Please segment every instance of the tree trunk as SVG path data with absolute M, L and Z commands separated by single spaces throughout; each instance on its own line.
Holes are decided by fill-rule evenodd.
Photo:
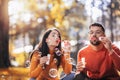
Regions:
M 8 43 L 9 37 L 8 32 L 9 28 L 9 24 L 8 20 L 9 22 L 8 13 L 8 0 L 0 0 L 0 68 L 6 68 L 10 66 L 9 54 L 8 47 Z

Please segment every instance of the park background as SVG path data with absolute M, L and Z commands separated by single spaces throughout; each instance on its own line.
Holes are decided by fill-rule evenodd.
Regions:
M 77 53 L 79 49 L 80 49 L 88 44 L 89 44 L 88 37 L 88 27 L 91 23 L 98 22 L 102 24 L 105 28 L 107 37 L 109 37 L 113 43 L 117 45 L 120 49 L 120 22 L 119 24 L 120 18 L 120 1 L 118 0 L 0 0 L 0 80 L 28 80 L 29 74 L 29 55 L 32 50 L 33 50 L 37 43 L 39 43 L 41 37 L 45 30 L 51 27 L 56 27 L 61 31 L 62 35 L 62 40 L 69 40 L 71 43 L 72 47 L 71 54 L 71 58 L 72 56 L 74 63 L 72 64 L 76 64 Z

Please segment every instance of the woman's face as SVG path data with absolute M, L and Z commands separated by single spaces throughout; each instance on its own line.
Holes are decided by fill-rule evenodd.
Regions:
M 46 40 L 47 45 L 50 46 L 54 46 L 55 47 L 59 45 L 60 41 L 60 37 L 59 33 L 55 30 L 52 30 L 49 35 L 47 39 Z

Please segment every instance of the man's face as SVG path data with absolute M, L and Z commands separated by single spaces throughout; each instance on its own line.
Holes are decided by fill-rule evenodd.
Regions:
M 104 32 L 103 32 L 101 27 L 93 26 L 91 26 L 90 29 L 89 34 L 89 38 L 90 42 L 92 45 L 96 45 L 96 46 L 100 44 L 101 43 L 99 39 L 99 37 L 105 36 Z

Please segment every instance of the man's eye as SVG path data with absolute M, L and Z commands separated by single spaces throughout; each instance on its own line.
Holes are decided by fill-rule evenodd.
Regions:
M 98 31 L 100 32 L 96 32 L 96 34 L 100 34 L 102 32 Z
M 92 30 L 91 32 L 90 30 L 89 34 L 93 34 Z

